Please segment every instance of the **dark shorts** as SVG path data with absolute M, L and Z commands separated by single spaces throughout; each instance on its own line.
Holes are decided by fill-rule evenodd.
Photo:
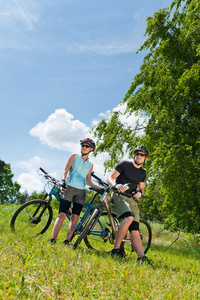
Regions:
M 68 211 L 71 206 L 71 202 L 66 200 L 60 199 L 59 213 L 62 213 L 60 212 L 67 214 Z M 73 203 L 72 214 L 78 215 L 79 216 L 83 207 L 83 205 L 78 203 Z
M 139 222 L 138 222 L 134 220 L 133 220 L 129 227 L 129 231 L 131 232 L 131 231 L 135 230 L 139 231 Z M 132 216 L 130 217 L 134 217 L 133 213 L 129 211 L 130 212 L 123 213 L 119 218 L 120 221 L 126 218 Z
M 66 190 L 62 190 L 60 194 L 60 200 L 59 213 L 62 212 L 66 214 L 67 214 L 68 211 L 71 205 L 71 203 L 73 203 L 72 214 L 75 214 L 79 216 L 83 206 L 85 202 L 85 190 L 78 189 L 70 186 L 68 186 Z
M 82 205 L 84 205 L 85 201 L 85 190 L 79 189 L 69 186 L 68 186 L 66 190 L 62 190 L 60 194 L 60 199 L 70 201 L 68 202 L 78 203 Z

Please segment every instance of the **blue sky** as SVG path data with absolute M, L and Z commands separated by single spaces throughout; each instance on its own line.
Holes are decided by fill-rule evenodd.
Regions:
M 11 164 L 11 168 L 15 176 L 14 180 L 19 182 L 24 190 L 29 192 L 42 190 L 44 182 L 39 174 L 40 166 L 59 179 L 68 159 L 71 154 L 80 152 L 79 141 L 82 137 L 91 136 L 89 132 L 94 124 L 104 117 L 109 118 L 109 112 L 113 109 L 121 109 L 119 105 L 130 85 L 133 78 L 138 72 L 145 53 L 135 53 L 145 40 L 144 35 L 146 25 L 145 20 L 147 16 L 151 16 L 161 8 L 168 7 L 172 1 L 164 0 L 111 0 L 107 1 L 83 0 L 0 0 L 0 99 L 1 103 L 0 118 L 0 134 L 1 144 L 0 159 Z M 94 171 L 103 178 L 103 162 L 106 158 L 106 153 L 91 159 L 94 164 Z M 134 126 L 136 118 L 132 116 L 125 120 Z

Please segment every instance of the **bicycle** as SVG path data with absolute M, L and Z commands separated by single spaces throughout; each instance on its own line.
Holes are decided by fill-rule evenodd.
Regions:
M 111 187 L 103 181 L 92 172 L 91 175 L 93 177 L 97 180 L 98 184 L 104 187 L 104 191 L 98 203 L 101 203 L 100 207 L 95 207 L 95 208 L 91 216 L 88 220 L 80 234 L 74 244 L 75 250 L 83 239 L 88 248 L 100 251 L 108 251 L 110 252 L 113 248 L 116 233 L 116 229 L 119 224 L 119 220 L 117 219 L 117 215 L 110 210 L 109 198 L 108 195 L 111 190 L 116 193 L 116 189 Z M 139 219 L 140 227 L 140 235 L 142 242 L 144 253 L 146 254 L 150 247 L 152 238 L 152 231 L 150 226 L 148 222 L 143 219 Z M 128 232 L 122 243 L 122 247 L 129 251 L 133 252 L 134 251 L 131 245 L 130 240 L 130 233 Z M 91 188 L 90 189 L 95 191 L 97 195 L 100 190 L 95 190 Z M 131 196 L 123 192 L 123 195 L 130 197 Z M 103 211 L 105 207 L 106 211 Z
M 87 247 L 96 250 L 111 251 L 113 247 L 116 229 L 119 223 L 115 213 L 111 212 L 109 204 L 107 200 L 111 187 L 99 178 L 92 172 L 91 174 L 103 188 L 102 191 L 96 190 L 91 202 L 85 202 L 84 208 L 85 210 L 76 227 L 73 237 L 79 235 L 74 245 L 75 250 L 83 239 Z M 52 222 L 53 216 L 53 212 L 51 204 L 53 194 L 59 201 L 59 194 L 61 191 L 60 186 L 60 182 L 54 178 L 50 176 L 47 172 L 40 168 L 44 175 L 43 175 L 47 182 L 51 187 L 50 192 L 45 194 L 42 200 L 37 199 L 29 201 L 18 208 L 12 217 L 10 225 L 13 232 L 19 232 L 26 235 L 32 234 L 33 236 L 37 236 L 46 232 Z M 140 218 L 140 233 L 145 253 L 147 253 L 151 243 L 152 234 L 150 224 L 146 221 Z M 123 242 L 130 248 L 130 237 L 127 235 Z M 71 209 L 68 210 L 67 217 L 70 221 L 71 213 Z M 102 195 L 99 201 L 97 198 L 99 194 Z
M 53 217 L 53 210 L 51 206 L 52 197 L 55 196 L 60 202 L 61 183 L 57 180 L 48 174 L 44 169 L 40 168 L 43 174 L 42 174 L 47 181 L 47 185 L 51 188 L 49 193 L 45 193 L 43 199 L 35 199 L 27 202 L 22 205 L 16 210 L 11 219 L 10 225 L 12 232 L 19 233 L 25 235 L 30 235 L 37 236 L 46 232 L 50 225 L 52 221 Z M 77 225 L 76 230 L 73 237 L 81 232 L 84 227 L 84 225 L 87 221 L 93 211 L 96 204 L 96 200 L 97 192 L 90 203 L 86 202 L 84 206 L 85 211 Z M 71 208 L 68 209 L 67 217 L 69 221 L 71 217 Z

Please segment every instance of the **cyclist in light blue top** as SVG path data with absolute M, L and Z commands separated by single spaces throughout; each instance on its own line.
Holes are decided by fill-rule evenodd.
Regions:
M 93 169 L 93 164 L 88 160 L 89 153 L 95 150 L 95 144 L 93 140 L 88 138 L 86 138 L 80 141 L 81 147 L 81 155 L 72 154 L 67 163 L 62 173 L 62 191 L 60 195 L 60 200 L 59 213 L 54 225 L 52 236 L 50 243 L 55 244 L 58 235 L 64 221 L 66 217 L 67 212 L 73 201 L 72 215 L 71 216 L 69 227 L 65 241 L 62 243 L 65 245 L 69 244 L 75 230 L 78 220 L 80 214 L 84 204 L 85 200 L 85 190 L 86 184 L 96 189 L 101 189 L 101 187 L 94 184 L 91 180 L 91 173 Z
M 66 180 L 66 184 L 75 188 L 81 189 L 85 189 L 86 183 L 86 178 L 89 171 L 92 166 L 92 164 L 87 158 L 86 162 L 81 154 L 81 156 L 76 154 L 71 168 L 70 169 Z

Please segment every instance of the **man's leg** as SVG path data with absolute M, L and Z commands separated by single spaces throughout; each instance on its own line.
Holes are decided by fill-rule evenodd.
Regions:
M 118 227 L 118 231 L 117 229 L 116 236 L 114 245 L 114 249 L 119 249 L 121 245 L 122 240 L 123 240 L 127 233 L 128 229 L 130 225 L 134 219 L 133 215 L 128 217 L 122 220 L 119 226 Z
M 142 247 L 142 243 L 139 232 L 138 230 L 132 230 L 130 234 L 131 244 L 136 253 L 138 257 L 139 258 L 144 256 L 145 255 Z

